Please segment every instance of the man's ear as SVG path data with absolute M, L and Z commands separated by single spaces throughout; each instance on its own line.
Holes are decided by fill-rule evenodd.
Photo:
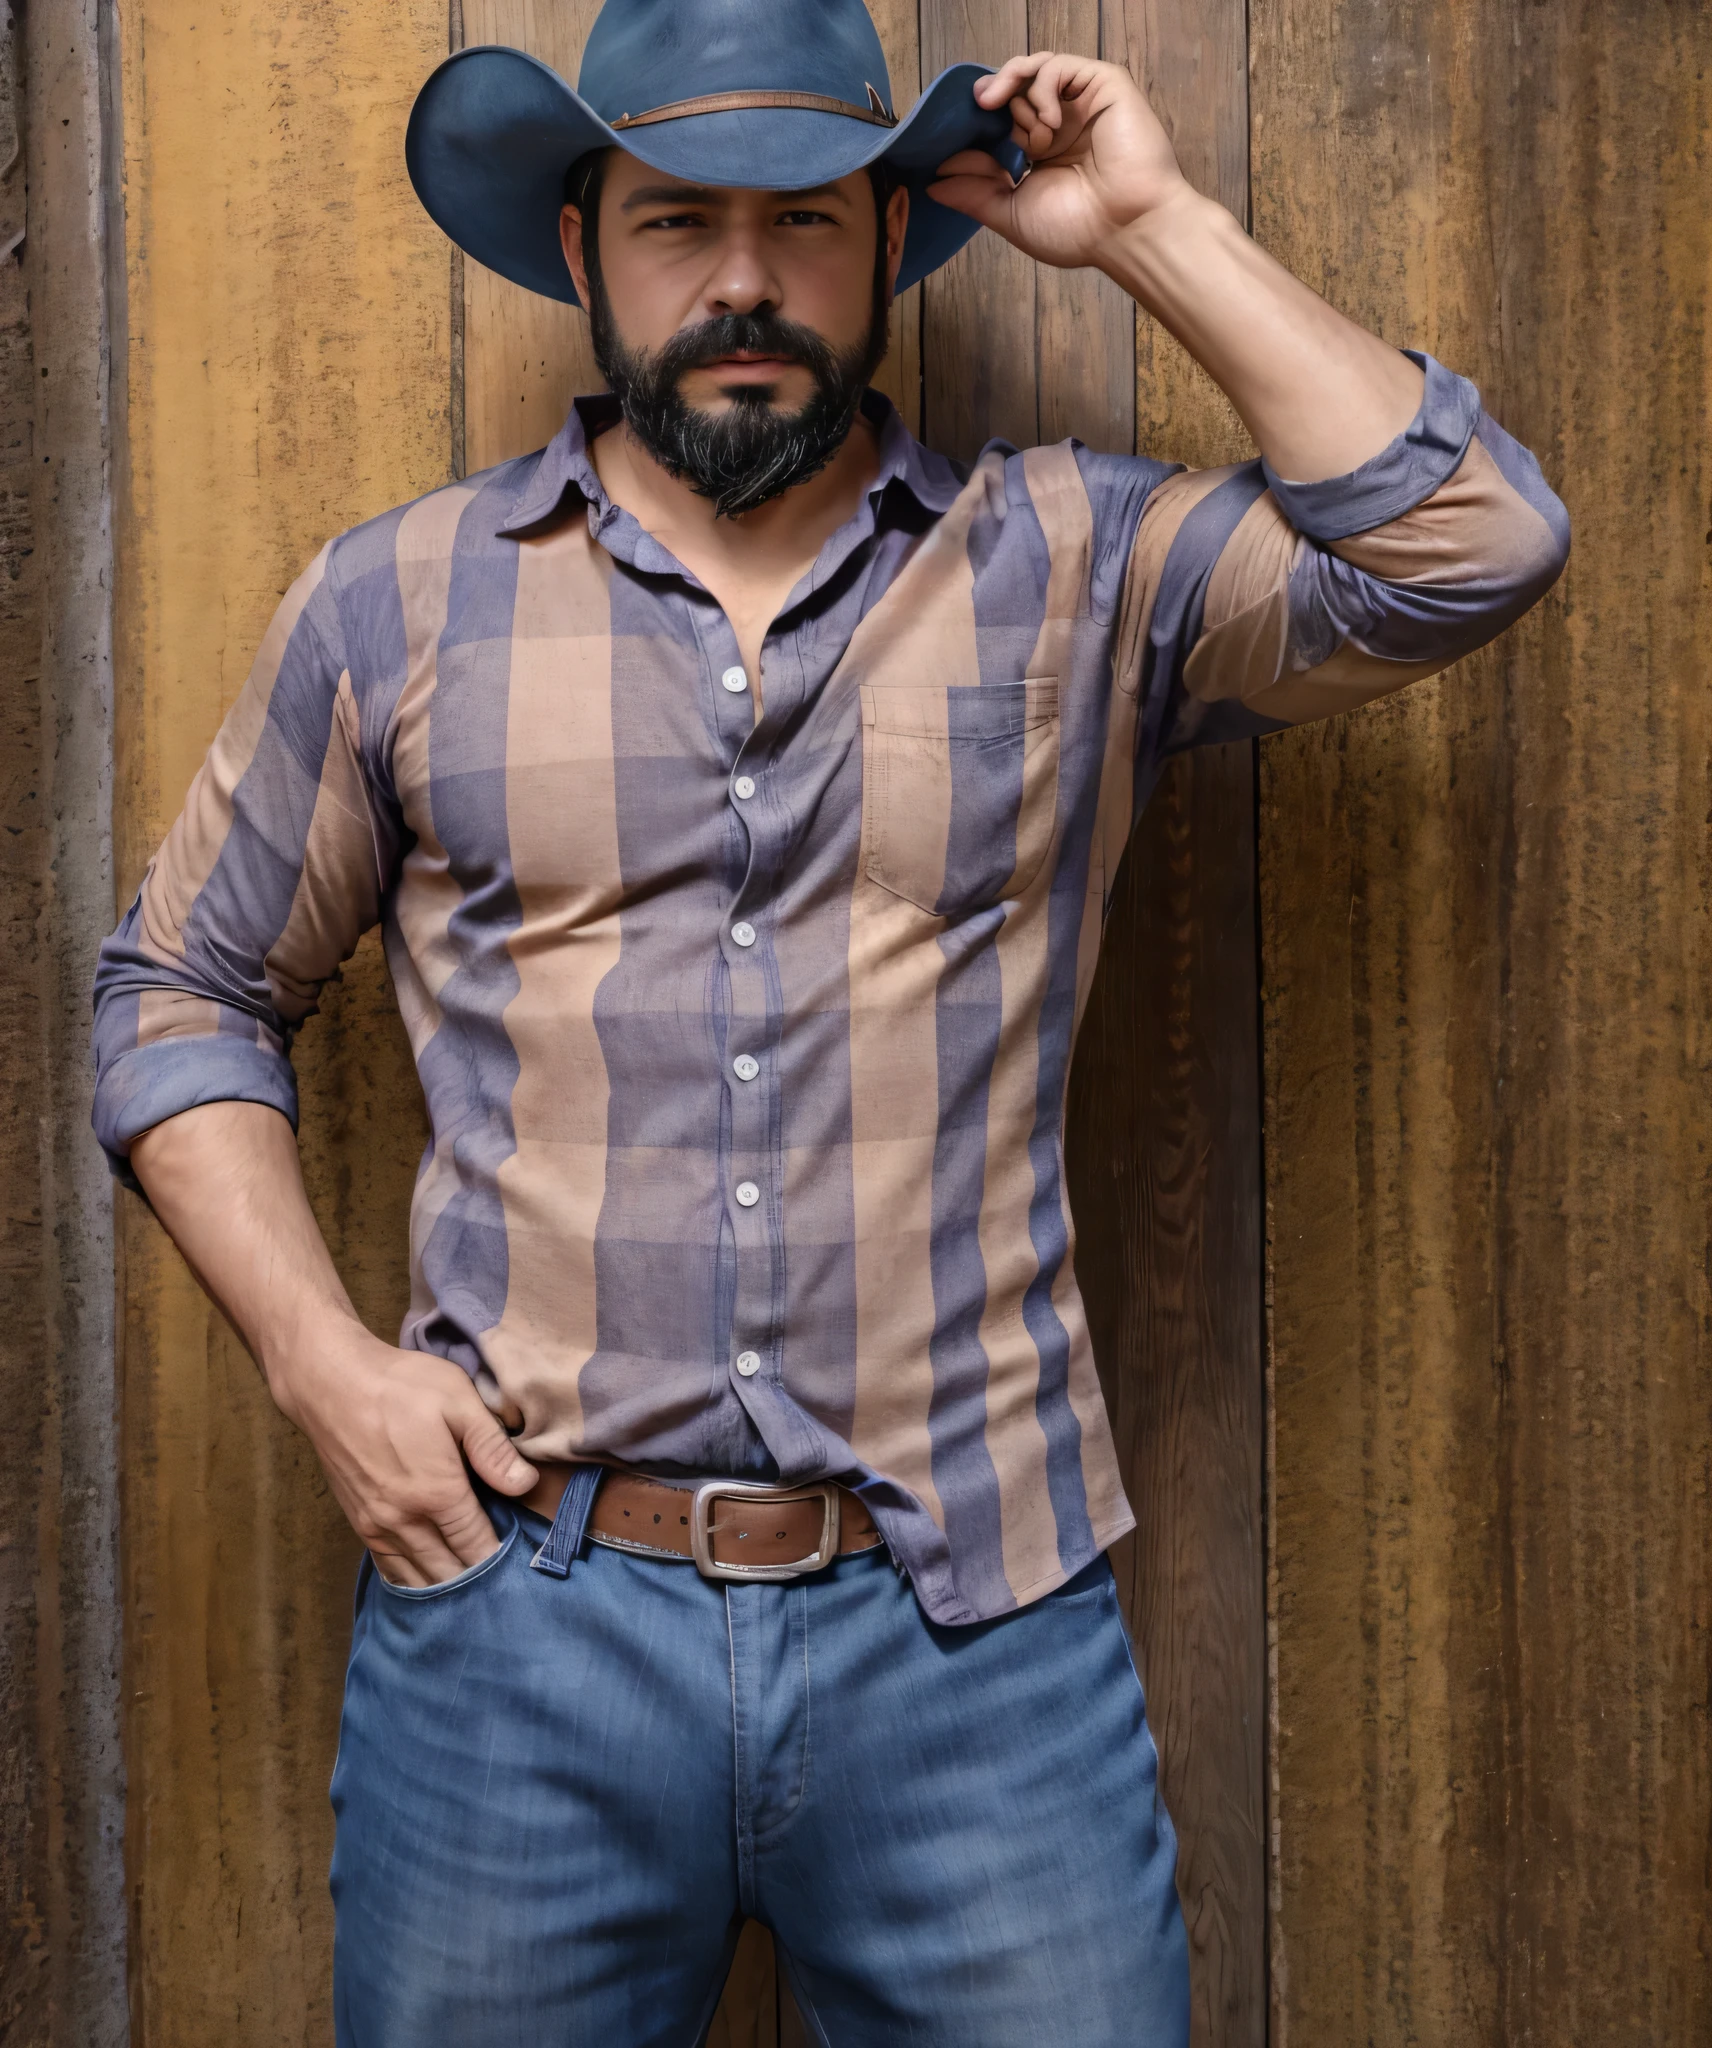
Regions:
M 561 208 L 560 235 L 562 251 L 580 302 L 586 311 L 589 304 L 588 282 L 582 252 L 582 213 L 578 207 L 567 203 Z
M 887 282 L 888 300 L 895 292 L 897 278 L 901 264 L 908 221 L 909 195 L 907 188 L 900 185 L 890 195 L 886 208 Z

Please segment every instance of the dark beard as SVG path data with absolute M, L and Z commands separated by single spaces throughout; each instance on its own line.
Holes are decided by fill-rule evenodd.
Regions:
M 869 331 L 859 344 L 839 352 L 814 331 L 768 310 L 716 317 L 679 332 L 656 353 L 629 349 L 619 334 L 597 265 L 589 267 L 589 312 L 594 355 L 634 435 L 663 467 L 713 503 L 717 516 L 734 517 L 769 502 L 820 472 L 844 444 L 866 386 L 887 351 L 889 320 L 882 244 Z M 808 402 L 797 412 L 779 412 L 771 404 L 772 387 L 743 387 L 721 414 L 690 407 L 680 391 L 684 374 L 739 350 L 774 354 L 799 362 L 811 372 L 815 388 Z

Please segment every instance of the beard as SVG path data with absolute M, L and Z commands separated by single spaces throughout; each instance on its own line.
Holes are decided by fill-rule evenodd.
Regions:
M 839 351 L 817 333 L 766 308 L 752 313 L 718 316 L 681 331 L 656 352 L 628 348 L 618 331 L 597 263 L 588 266 L 592 351 L 632 433 L 662 466 L 712 503 L 717 516 L 735 517 L 765 504 L 819 473 L 844 444 L 869 381 L 888 350 L 889 312 L 882 241 L 868 332 L 859 343 Z M 765 353 L 799 363 L 810 372 L 814 391 L 800 410 L 780 411 L 772 403 L 773 386 L 741 386 L 719 414 L 690 405 L 681 394 L 683 376 L 738 351 Z

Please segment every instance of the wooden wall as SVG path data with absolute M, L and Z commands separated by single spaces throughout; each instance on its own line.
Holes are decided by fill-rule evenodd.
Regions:
M 1665 0 L 1635 0 L 1615 24 L 1589 0 L 1105 0 L 887 0 L 877 7 L 900 105 L 946 61 L 1048 43 L 1103 52 L 1147 78 L 1191 173 L 1294 265 L 1351 311 L 1479 376 L 1497 413 L 1541 451 L 1577 518 L 1577 556 L 1564 591 L 1501 648 L 1400 701 L 1258 751 L 1206 753 L 1168 778 L 1131 851 L 1072 1086 L 1072 1165 L 1083 1280 L 1141 1529 L 1117 1558 L 1159 1732 L 1194 1955 L 1196 2048 L 1413 2043 L 1688 2044 L 1706 2036 L 1707 1655 L 1706 1016 L 1706 18 Z M 518 41 L 572 72 L 592 0 L 289 0 L 120 0 L 129 397 L 120 519 L 117 888 L 127 898 L 289 578 L 329 532 L 544 439 L 590 373 L 581 321 L 448 256 L 402 176 L 408 99 L 449 41 Z M 327 1802 L 354 1550 L 305 1452 L 136 1202 L 122 1207 L 128 1848 L 134 2034 L 140 2048 L 325 2042 Z M 888 387 L 929 441 L 965 455 L 993 432 L 1221 461 L 1245 452 L 1228 410 L 1179 352 L 1096 278 L 1036 273 L 987 237 L 900 305 Z M 311 1184 L 343 1269 L 374 1328 L 396 1325 L 420 1107 L 376 952 L 366 947 L 300 1050 Z M 717 2027 L 719 2048 L 799 2039 L 763 1939 L 748 1939 Z M 1271 1289 L 1276 1479 L 1267 1507 L 1263 1284 Z
M 352 5 L 296 0 L 204 8 L 178 0 L 122 0 L 128 475 L 120 501 L 116 869 L 125 902 L 249 666 L 255 644 L 283 590 L 329 534 L 445 480 L 450 443 L 450 304 L 445 243 L 421 214 L 404 174 L 400 138 L 414 88 L 446 45 L 442 0 Z M 133 2048 L 285 2048 L 329 2041 L 328 1795 L 357 1552 L 304 1442 L 276 1415 L 256 1372 L 138 1200 L 122 1202 L 125 1681 Z M 423 1116 L 377 946 L 367 943 L 300 1051 L 306 1149 L 313 1193 L 359 1306 L 374 1328 L 395 1329 L 405 1301 L 406 1211 Z
M 1261 747 L 1268 1165 L 1275 1372 L 1279 1830 L 1274 1987 L 1279 2045 L 1424 2041 L 1493 2048 L 1700 2043 L 1712 2038 L 1708 1624 L 1712 1624 L 1712 1360 L 1708 1353 L 1708 838 L 1712 660 L 1708 287 L 1712 277 L 1712 11 L 1666 1 L 1254 0 L 1256 230 L 1309 279 L 1396 340 L 1417 339 L 1478 379 L 1495 414 L 1539 452 L 1576 525 L 1568 576 L 1540 610 L 1490 652 L 1380 708 Z

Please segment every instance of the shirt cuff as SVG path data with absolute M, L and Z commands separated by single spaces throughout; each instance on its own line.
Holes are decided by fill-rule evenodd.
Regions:
M 254 1101 L 281 1111 L 296 1131 L 298 1119 L 297 1089 L 291 1063 L 276 1051 L 235 1035 L 212 1035 L 164 1040 L 123 1052 L 102 1070 L 96 1086 L 92 1120 L 114 1176 L 130 1189 L 142 1192 L 127 1158 L 130 1144 L 147 1130 L 188 1109 L 217 1101 Z
M 1425 372 L 1425 387 L 1420 408 L 1407 430 L 1373 458 L 1348 474 L 1310 483 L 1291 482 L 1279 477 L 1263 459 L 1262 468 L 1272 496 L 1294 528 L 1316 542 L 1329 543 L 1383 526 L 1431 497 L 1459 468 L 1482 413 L 1477 388 L 1420 351 L 1404 350 Z

